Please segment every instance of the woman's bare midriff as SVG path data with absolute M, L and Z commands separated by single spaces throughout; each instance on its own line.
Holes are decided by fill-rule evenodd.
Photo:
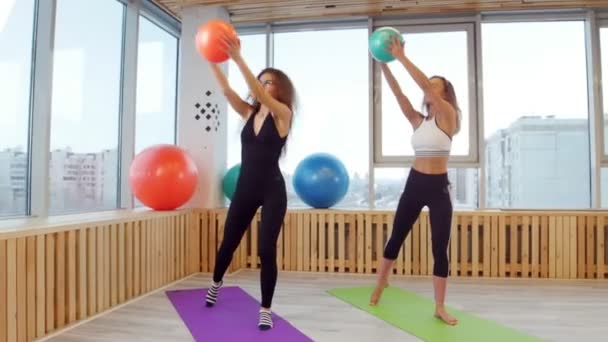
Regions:
M 449 157 L 416 157 L 414 161 L 413 168 L 417 171 L 426 174 L 442 174 L 447 173 L 447 169 L 448 161 Z

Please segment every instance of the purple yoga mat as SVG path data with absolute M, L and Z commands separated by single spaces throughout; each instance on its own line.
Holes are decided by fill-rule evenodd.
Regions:
M 268 342 L 272 341 L 295 342 L 312 340 L 294 327 L 288 322 L 273 312 L 273 328 L 267 331 L 260 331 L 257 326 L 259 315 L 260 302 L 238 287 L 222 287 L 219 294 L 217 303 L 211 308 L 205 307 L 205 296 L 208 289 L 191 289 L 166 291 L 167 295 L 196 341 L 261 341 Z

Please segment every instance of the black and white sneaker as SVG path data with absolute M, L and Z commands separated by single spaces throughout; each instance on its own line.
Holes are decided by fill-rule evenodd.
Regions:
M 264 311 L 260 311 L 260 314 L 258 326 L 260 330 L 268 330 L 272 328 L 273 326 L 273 322 L 272 317 L 270 312 Z
M 207 307 L 211 307 L 216 303 L 220 289 L 223 284 L 223 280 L 218 283 L 213 282 L 212 286 L 208 289 L 206 297 L 206 305 Z

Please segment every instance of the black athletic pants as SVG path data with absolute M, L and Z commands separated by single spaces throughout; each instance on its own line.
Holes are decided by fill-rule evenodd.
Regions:
M 450 185 L 447 174 L 426 174 L 419 172 L 412 168 L 409 175 L 398 205 L 394 220 L 392 233 L 385 247 L 384 257 L 395 261 L 406 238 L 424 206 L 428 206 L 429 210 L 432 239 L 432 249 L 434 260 L 433 275 L 446 278 L 448 274 L 448 261 L 447 250 L 450 237 L 451 225 L 453 208 L 450 193 Z
M 213 278 L 215 282 L 221 281 L 232 259 L 233 255 L 259 207 L 262 206 L 261 217 L 261 225 L 258 242 L 258 248 L 261 265 L 261 283 L 262 307 L 270 308 L 277 280 L 277 264 L 276 257 L 277 241 L 285 216 L 287 204 L 287 199 L 284 179 L 280 173 L 272 175 L 243 176 L 239 178 L 236 190 L 229 208 L 225 224 L 223 239 L 217 254 Z

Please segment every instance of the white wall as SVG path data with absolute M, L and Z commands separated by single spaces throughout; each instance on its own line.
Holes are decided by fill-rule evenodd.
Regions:
M 180 52 L 179 107 L 178 111 L 177 134 L 178 145 L 186 149 L 195 160 L 199 170 L 199 181 L 197 189 L 191 200 L 183 207 L 200 207 L 209 208 L 223 205 L 224 198 L 221 185 L 226 166 L 227 142 L 227 103 L 209 69 L 208 64 L 197 52 L 195 46 L 195 38 L 198 28 L 203 24 L 212 19 L 230 20 L 227 12 L 223 7 L 200 6 L 193 6 L 182 9 L 182 38 Z M 205 114 L 200 113 L 204 108 Z M 199 119 L 194 118 L 198 113 Z M 197 109 L 196 104 L 201 105 Z

